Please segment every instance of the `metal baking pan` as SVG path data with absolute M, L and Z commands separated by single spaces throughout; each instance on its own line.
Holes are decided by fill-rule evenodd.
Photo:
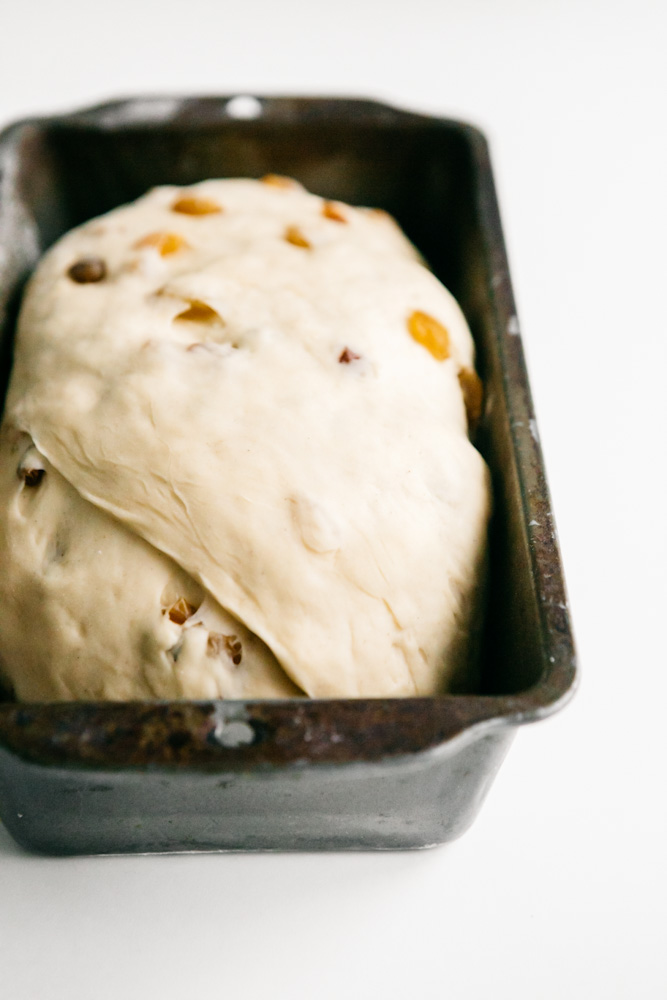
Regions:
M 434 698 L 291 701 L 23 704 L 0 700 L 0 817 L 17 841 L 31 850 L 57 854 L 166 851 L 393 849 L 432 846 L 460 835 L 472 821 L 519 725 L 545 717 L 565 703 L 573 691 L 576 667 L 561 566 L 524 362 L 486 141 L 479 131 L 467 124 L 414 114 L 363 100 L 216 97 L 196 99 L 135 99 L 111 103 L 74 114 L 19 122 L 0 135 L 0 309 L 3 381 L 7 379 L 11 339 L 21 288 L 41 252 L 68 228 L 165 183 L 187 184 L 209 177 L 289 174 L 324 197 L 384 208 L 394 214 L 441 279 L 459 299 L 474 333 L 487 402 L 477 442 L 492 471 L 496 502 L 490 541 L 491 578 L 481 675 L 474 689 Z

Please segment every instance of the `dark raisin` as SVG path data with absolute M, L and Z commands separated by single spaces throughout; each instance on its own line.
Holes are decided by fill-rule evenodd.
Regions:
M 350 363 L 354 360 L 359 360 L 361 356 L 350 349 L 346 347 L 341 353 L 338 359 L 339 363 Z
M 212 631 L 209 635 L 207 643 L 207 654 L 211 656 L 218 656 L 225 652 L 230 658 L 234 665 L 239 665 L 242 660 L 242 644 L 236 635 L 226 635 Z
M 81 259 L 73 264 L 67 272 L 69 277 L 74 281 L 78 283 L 93 283 L 101 281 L 106 277 L 107 271 L 106 264 L 103 259 L 96 257 L 87 257 Z
M 224 636 L 227 652 L 234 665 L 240 665 L 242 658 L 242 644 L 236 635 Z
M 19 476 L 24 482 L 27 487 L 37 487 L 41 482 L 45 474 L 45 470 L 42 468 L 19 468 L 18 473 Z

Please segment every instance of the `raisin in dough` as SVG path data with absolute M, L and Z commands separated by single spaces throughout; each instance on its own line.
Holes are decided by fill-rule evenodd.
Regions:
M 386 214 L 327 202 L 293 184 L 270 181 L 211 180 L 186 189 L 163 187 L 67 234 L 47 253 L 29 284 L 18 326 L 15 362 L 0 439 L 0 671 L 19 699 L 410 696 L 442 691 L 465 666 L 477 626 L 489 504 L 488 470 L 470 442 L 459 376 L 473 369 L 473 344 L 461 311 Z

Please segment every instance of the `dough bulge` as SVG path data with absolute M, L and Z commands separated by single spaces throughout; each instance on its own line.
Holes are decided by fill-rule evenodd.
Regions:
M 0 676 L 21 700 L 185 698 L 390 697 L 440 693 L 469 670 L 479 628 L 490 498 L 487 469 L 468 437 L 468 422 L 478 416 L 479 396 L 471 335 L 456 301 L 427 268 L 392 219 L 383 213 L 329 202 L 280 177 L 263 180 L 210 180 L 186 188 L 162 187 L 67 234 L 46 254 L 29 283 L 18 325 L 14 367 L 0 436 Z

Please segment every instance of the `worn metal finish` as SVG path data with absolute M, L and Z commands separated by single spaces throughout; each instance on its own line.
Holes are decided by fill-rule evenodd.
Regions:
M 15 838 L 30 849 L 52 853 L 92 853 L 125 851 L 387 849 L 426 846 L 459 836 L 473 818 L 518 726 L 554 712 L 572 695 L 576 674 L 574 650 L 557 542 L 522 351 L 486 142 L 478 130 L 463 123 L 412 114 L 369 101 L 261 97 L 256 120 L 238 120 L 224 98 L 124 100 L 68 116 L 19 122 L 0 135 L 0 244 L 5 255 L 0 281 L 2 380 L 7 378 L 12 332 L 22 285 L 42 251 L 69 227 L 133 198 L 157 183 L 187 184 L 211 176 L 292 175 L 323 196 L 391 211 L 463 306 L 476 340 L 487 400 L 477 442 L 492 470 L 496 506 L 490 538 L 491 583 L 480 677 L 461 682 L 457 694 L 411 699 L 21 705 L 0 699 L 0 816 Z

